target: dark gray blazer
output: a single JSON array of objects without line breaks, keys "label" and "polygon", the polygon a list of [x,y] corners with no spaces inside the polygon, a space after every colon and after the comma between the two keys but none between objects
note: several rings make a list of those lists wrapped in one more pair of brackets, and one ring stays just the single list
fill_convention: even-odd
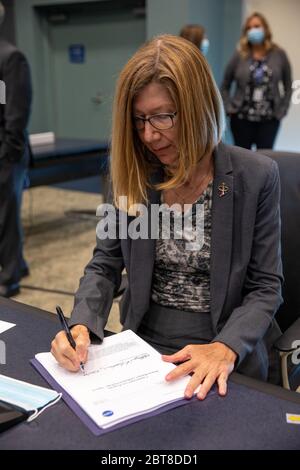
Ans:
[{"label": "dark gray blazer", "polygon": [[27,127],[31,109],[32,91],[30,69],[27,61],[23,54],[13,45],[0,38],[0,79],[6,84],[6,104],[0,104],[0,164],[3,159],[17,162],[21,160],[28,144]]},{"label": "dark gray blazer", "polygon": [[[268,353],[274,340],[281,334],[273,318],[282,301],[281,294],[282,276],[280,250],[279,178],[277,164],[269,158],[241,148],[226,145],[222,143],[214,150],[215,172],[213,187],[211,250],[211,315],[215,341],[220,341],[231,347],[238,355],[237,369],[243,373],[266,380],[269,366]],[[122,270],[125,265],[128,274],[129,286],[122,299],[121,321],[125,329],[137,330],[149,306],[155,251],[155,240],[136,239],[112,240],[98,241],[92,259],[88,264],[75,297],[75,305],[69,325],[84,324],[99,337],[103,339],[103,332],[113,300],[113,296],[120,284]],[[159,203],[161,194],[153,189],[150,193],[150,203]],[[219,187],[224,182],[230,190],[221,198]]]},{"label": "dark gray blazer", "polygon": [[[266,58],[267,63],[272,71],[272,75],[270,84],[271,88],[271,92],[274,102],[274,117],[280,121],[287,113],[292,92],[292,86],[291,69],[289,61],[285,52],[281,49],[277,47],[268,52]],[[245,59],[236,51],[225,69],[224,78],[221,87],[221,92],[223,99],[226,113],[230,115],[236,113],[240,110],[244,100],[246,87],[250,76],[250,69],[251,57]],[[234,93],[231,95],[231,87],[234,82],[236,86]]]}]

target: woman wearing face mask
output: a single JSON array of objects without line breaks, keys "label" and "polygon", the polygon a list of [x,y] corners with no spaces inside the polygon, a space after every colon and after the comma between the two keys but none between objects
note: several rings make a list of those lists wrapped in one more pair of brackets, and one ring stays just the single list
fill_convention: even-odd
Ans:
[{"label": "woman wearing face mask", "polygon": [[206,56],[208,52],[209,48],[209,41],[205,36],[205,30],[203,26],[199,25],[190,24],[183,27],[180,32],[180,36],[188,40],[197,46],[200,50],[204,56]]},{"label": "woman wearing face mask", "polygon": [[[285,51],[272,42],[272,35],[268,24],[264,16],[256,12],[248,17],[243,28],[241,38],[238,45],[238,49],[234,54],[226,68],[223,82],[221,86],[221,91],[223,98],[226,112],[230,117],[231,128],[235,144],[242,147],[250,149],[254,143],[257,148],[272,148],[278,131],[281,119],[286,115],[289,105],[291,94],[291,67]],[[230,94],[233,83],[236,85],[234,94]]]}]

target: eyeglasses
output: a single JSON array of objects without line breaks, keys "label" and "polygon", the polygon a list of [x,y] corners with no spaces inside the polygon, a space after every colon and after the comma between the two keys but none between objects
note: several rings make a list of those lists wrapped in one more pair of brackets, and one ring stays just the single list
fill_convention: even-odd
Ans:
[{"label": "eyeglasses", "polygon": [[158,130],[167,130],[173,127],[174,125],[174,119],[177,114],[177,112],[173,112],[175,113],[165,113],[155,114],[146,118],[145,118],[138,116],[134,116],[133,119],[133,123],[135,128],[139,131],[144,130],[146,122],[150,122],[151,126]]}]

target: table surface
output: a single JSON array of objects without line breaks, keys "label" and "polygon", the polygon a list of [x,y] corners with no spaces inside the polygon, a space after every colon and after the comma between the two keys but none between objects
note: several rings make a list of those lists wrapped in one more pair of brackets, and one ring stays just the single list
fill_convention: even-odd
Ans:
[{"label": "table surface", "polygon": [[108,144],[107,142],[90,139],[66,138],[56,138],[54,143],[49,144],[32,146],[32,151],[34,160],[44,159],[53,157],[72,155],[95,152],[104,151],[108,150]]},{"label": "table surface", "polygon": [[[232,374],[227,397],[219,397],[216,392],[202,402],[196,400],[185,405],[108,433],[99,437],[94,436],[72,411],[62,400],[46,410],[33,422],[19,424],[0,434],[0,449],[62,449],[133,450],[149,450],[158,449],[170,450],[265,449],[300,449],[300,425],[286,423],[286,413],[300,414],[300,395],[269,384],[265,384],[238,374]],[[49,351],[51,340],[60,328],[58,320],[53,314],[7,299],[0,298],[0,319],[17,324],[0,335],[0,339],[6,343],[6,364],[0,366],[0,373],[38,385],[49,386],[28,361],[38,352]]]}]

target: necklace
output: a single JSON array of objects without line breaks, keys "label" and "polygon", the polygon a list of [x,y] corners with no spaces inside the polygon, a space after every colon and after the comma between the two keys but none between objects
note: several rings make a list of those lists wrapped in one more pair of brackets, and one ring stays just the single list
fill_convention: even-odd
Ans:
[{"label": "necklace", "polygon": [[212,171],[211,173],[212,168],[210,167],[208,171],[195,186],[192,187],[192,191],[189,192],[185,194],[182,194],[175,189],[173,187],[172,190],[176,196],[177,200],[178,198],[180,203],[182,207],[185,204],[191,204],[191,202],[187,202],[192,199],[194,203],[194,198],[197,194],[198,195],[200,196],[205,188],[206,181],[212,176]]}]

